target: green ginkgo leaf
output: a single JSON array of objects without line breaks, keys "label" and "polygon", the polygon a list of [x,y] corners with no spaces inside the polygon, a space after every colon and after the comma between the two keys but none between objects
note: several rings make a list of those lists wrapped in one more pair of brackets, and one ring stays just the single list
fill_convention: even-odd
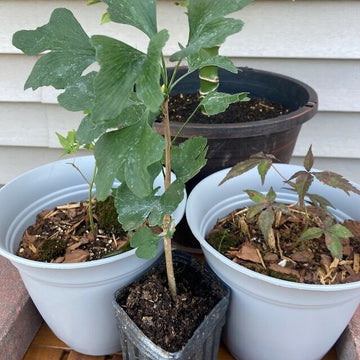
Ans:
[{"label": "green ginkgo leaf", "polygon": [[188,139],[177,146],[172,146],[172,169],[176,175],[178,179],[185,183],[190,179],[197,174],[206,163],[207,142],[206,138],[202,137],[194,137]]},{"label": "green ginkgo leaf", "polygon": [[124,229],[129,230],[135,229],[144,223],[147,218],[150,226],[162,226],[163,219],[164,215],[173,213],[184,197],[184,184],[180,181],[176,179],[170,186],[166,192],[161,195],[156,194],[156,189],[149,196],[142,198],[137,197],[125,184],[121,184],[116,191],[115,200],[115,204],[118,214],[118,218]]},{"label": "green ginkgo leaf", "polygon": [[156,2],[156,0],[145,0],[147,1],[139,0],[102,0],[109,6],[107,10],[112,21],[115,22],[134,26],[145,33],[151,38],[155,34],[157,33]]},{"label": "green ginkgo leaf", "polygon": [[153,190],[153,177],[148,168],[153,164],[158,162],[162,159],[165,146],[165,141],[162,136],[155,132],[144,119],[140,119],[136,124],[120,129],[106,133],[100,137],[96,143],[94,153],[98,168],[98,172],[95,181],[99,200],[104,200],[108,194],[113,184],[115,178],[127,184],[130,190],[139,197],[145,197],[151,194]]},{"label": "green ginkgo leaf", "polygon": [[247,97],[248,93],[229,94],[218,92],[211,92],[201,101],[201,105],[206,113],[206,114],[211,115],[215,115],[224,112],[228,108],[230,104],[235,103],[241,101],[247,101],[250,99]]},{"label": "green ginkgo leaf", "polygon": [[152,231],[147,227],[142,227],[135,232],[130,241],[131,247],[136,248],[135,254],[140,258],[149,259],[154,258],[156,255],[161,237],[152,233]]},{"label": "green ginkgo leaf", "polygon": [[34,30],[22,30],[15,33],[13,37],[13,45],[21,50],[27,55],[37,55],[47,50],[51,50],[39,58],[25,84],[25,89],[29,88],[36,89],[42,86],[52,86],[57,89],[63,89],[70,84],[74,83],[88,66],[95,62],[95,51],[90,42],[88,37],[70,10],[60,8],[54,10],[50,18],[49,23]]},{"label": "green ginkgo leaf", "polygon": [[91,109],[94,96],[94,80],[97,73],[95,72],[91,72],[86,75],[81,77],[75,82],[67,86],[64,92],[57,97],[58,101],[61,106],[70,111],[82,111]]},{"label": "green ginkgo leaf", "polygon": [[208,48],[216,46],[223,43],[228,36],[236,33],[241,30],[243,23],[241,20],[230,18],[225,18],[225,16],[241,9],[253,0],[223,0],[219,1],[209,0],[190,0],[187,7],[187,11],[189,23],[189,37],[187,46],[182,49],[171,56],[170,61],[176,61],[197,53],[203,48]]}]

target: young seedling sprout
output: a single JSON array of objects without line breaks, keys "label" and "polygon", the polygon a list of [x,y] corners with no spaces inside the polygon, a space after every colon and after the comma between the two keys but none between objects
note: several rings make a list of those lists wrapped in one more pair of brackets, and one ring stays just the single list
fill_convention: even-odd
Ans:
[{"label": "young seedling sprout", "polygon": [[[336,173],[328,171],[312,171],[314,160],[311,145],[303,162],[304,169],[296,172],[288,180],[281,174],[274,163],[275,158],[271,155],[260,153],[253,155],[249,159],[239,163],[232,168],[221,182],[221,184],[230,179],[242,174],[256,166],[263,185],[268,171],[272,167],[284,181],[291,191],[294,191],[297,195],[297,203],[290,205],[293,209],[295,207],[300,211],[302,211],[306,220],[303,231],[296,245],[305,240],[324,238],[327,247],[334,258],[341,259],[343,246],[341,240],[353,236],[351,232],[343,225],[333,222],[333,217],[327,207],[333,207],[329,201],[320,195],[309,192],[312,182],[316,179],[328,186],[343,190],[348,195],[352,192],[360,195],[360,191],[347,180],[340,175]],[[281,214],[289,214],[290,212],[289,204],[280,203],[276,201],[276,193],[271,187],[267,194],[253,190],[245,190],[249,197],[255,204],[249,207],[247,217],[251,219],[258,215],[258,223],[265,240],[271,249],[275,249],[275,241],[273,228],[277,220]],[[324,210],[327,214],[323,220],[317,222],[317,226],[308,226],[309,221],[309,216],[307,208],[308,204]]]}]

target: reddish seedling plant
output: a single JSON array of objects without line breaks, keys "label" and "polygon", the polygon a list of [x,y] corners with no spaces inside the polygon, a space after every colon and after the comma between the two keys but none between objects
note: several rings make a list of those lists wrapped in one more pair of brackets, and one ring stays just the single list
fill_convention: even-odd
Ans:
[{"label": "reddish seedling plant", "polygon": [[[260,153],[252,156],[247,160],[235,165],[228,173],[221,183],[244,173],[256,166],[263,185],[270,167],[274,169],[284,181],[284,186],[297,194],[297,202],[292,204],[287,204],[276,201],[277,195],[272,187],[265,193],[254,190],[245,190],[253,204],[243,209],[238,209],[225,218],[218,221],[215,227],[208,236],[208,241],[220,251],[237,262],[264,273],[293,281],[329,283],[341,281],[347,276],[358,274],[359,250],[356,245],[349,245],[349,238],[360,238],[360,236],[352,233],[352,229],[358,230],[360,224],[351,220],[344,224],[338,223],[328,208],[335,208],[328,200],[321,196],[310,192],[311,186],[315,179],[329,186],[343,190],[348,196],[352,192],[360,195],[360,191],[341,175],[328,171],[313,171],[314,159],[311,146],[304,160],[304,169],[296,172],[288,179],[281,174],[274,163],[276,159],[271,155]],[[310,271],[314,271],[314,265],[317,261],[320,265],[315,271],[315,275],[310,275]],[[339,271],[338,264],[345,266],[346,271]],[[309,269],[300,270],[300,263]],[[321,255],[317,256],[314,250],[321,250]],[[331,256],[326,254],[326,248]],[[350,264],[353,268],[349,269]]]}]

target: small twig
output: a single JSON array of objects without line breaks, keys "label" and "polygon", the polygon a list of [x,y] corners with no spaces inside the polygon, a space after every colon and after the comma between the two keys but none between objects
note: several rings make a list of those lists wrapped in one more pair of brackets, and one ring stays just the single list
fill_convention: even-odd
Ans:
[{"label": "small twig", "polygon": [[265,270],[266,268],[266,266],[263,259],[261,254],[259,250],[260,249],[256,249],[257,254],[261,263],[264,268]]}]

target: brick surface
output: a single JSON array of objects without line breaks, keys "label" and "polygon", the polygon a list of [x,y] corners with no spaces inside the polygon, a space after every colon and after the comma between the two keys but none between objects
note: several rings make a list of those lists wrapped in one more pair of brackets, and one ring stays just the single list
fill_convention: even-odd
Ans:
[{"label": "brick surface", "polygon": [[351,321],[339,339],[336,345],[336,348],[338,360],[360,360],[360,306],[359,306]]},{"label": "brick surface", "polygon": [[33,338],[41,325],[42,319],[29,296],[15,267],[6,259],[0,256],[0,350],[0,360],[17,360],[22,359]]}]

